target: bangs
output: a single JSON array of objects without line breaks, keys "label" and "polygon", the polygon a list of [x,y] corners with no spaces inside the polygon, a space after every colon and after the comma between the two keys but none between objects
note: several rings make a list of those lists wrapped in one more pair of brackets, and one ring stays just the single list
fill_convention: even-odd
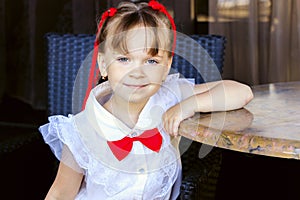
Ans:
[{"label": "bangs", "polygon": [[[167,28],[156,28],[159,27],[163,27],[160,22],[151,16],[143,13],[142,17],[138,11],[129,15],[125,16],[121,22],[117,23],[111,23],[109,31],[107,35],[105,43],[105,47],[122,54],[125,55],[133,51],[142,49],[152,56],[157,55],[159,51],[167,52],[170,57],[172,54],[171,49],[172,45],[172,41],[170,41],[170,37],[171,39],[174,33]],[[138,44],[132,47],[132,43]],[[116,34],[110,35],[110,33],[118,33]]]},{"label": "bangs", "polygon": [[[147,52],[147,54],[153,56],[157,55],[159,51],[166,51],[166,52],[170,51],[170,47],[166,41],[165,33],[161,30],[157,30],[157,28],[141,27],[137,27],[124,32],[120,34],[115,35],[110,38],[106,44],[110,48],[115,51],[125,55],[133,51],[137,51],[142,49]],[[136,44],[134,45],[131,44]]]}]

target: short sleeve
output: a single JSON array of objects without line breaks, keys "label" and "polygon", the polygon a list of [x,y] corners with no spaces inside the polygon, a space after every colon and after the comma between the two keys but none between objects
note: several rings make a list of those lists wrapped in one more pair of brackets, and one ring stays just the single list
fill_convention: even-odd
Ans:
[{"label": "short sleeve", "polygon": [[186,98],[193,95],[194,94],[194,90],[193,89],[195,84],[194,83],[194,79],[190,79],[182,78],[179,77],[179,74],[170,74],[172,75],[168,75],[163,86],[164,87],[168,89],[168,91],[172,91],[172,94],[174,97],[175,95],[179,102]]},{"label": "short sleeve", "polygon": [[89,161],[87,152],[82,148],[82,144],[77,133],[77,131],[74,126],[72,116],[68,117],[58,115],[49,117],[49,123],[39,127],[39,132],[40,131],[46,144],[49,145],[56,158],[79,173],[83,173],[87,166]]}]

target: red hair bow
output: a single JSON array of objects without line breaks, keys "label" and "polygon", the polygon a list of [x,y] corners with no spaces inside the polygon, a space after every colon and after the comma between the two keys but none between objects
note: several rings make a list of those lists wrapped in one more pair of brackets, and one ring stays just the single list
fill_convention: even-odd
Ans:
[{"label": "red hair bow", "polygon": [[110,8],[104,12],[101,18],[101,21],[104,21],[107,17],[111,17],[114,16],[117,11],[117,9],[112,7],[113,8]]},{"label": "red hair bow", "polygon": [[[112,7],[110,8],[102,14],[100,22],[99,21],[97,36],[99,33],[100,29],[103,25],[103,24],[105,21],[107,17],[112,17],[116,14],[117,10],[116,8]],[[98,45],[99,45],[99,41],[96,39],[95,43]]]},{"label": "red hair bow", "polygon": [[152,9],[157,10],[164,13],[166,12],[166,10],[164,6],[158,2],[154,0],[151,0],[148,4]]}]

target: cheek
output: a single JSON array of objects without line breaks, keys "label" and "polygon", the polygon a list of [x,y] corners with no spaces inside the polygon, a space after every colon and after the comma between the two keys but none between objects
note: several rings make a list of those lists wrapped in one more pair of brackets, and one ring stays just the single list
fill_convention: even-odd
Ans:
[{"label": "cheek", "polygon": [[168,74],[167,68],[163,66],[159,66],[159,67],[151,69],[148,74],[150,76],[148,76],[151,80],[151,82],[161,84],[162,82],[162,80],[164,80],[166,75]]},{"label": "cheek", "polygon": [[125,77],[128,72],[126,72],[128,71],[121,68],[115,68],[114,66],[110,66],[108,70],[108,79],[112,88],[114,89]]}]

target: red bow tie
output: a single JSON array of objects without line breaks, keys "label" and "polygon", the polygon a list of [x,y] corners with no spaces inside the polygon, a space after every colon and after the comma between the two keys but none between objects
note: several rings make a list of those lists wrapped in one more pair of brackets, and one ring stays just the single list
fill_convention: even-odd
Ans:
[{"label": "red bow tie", "polygon": [[108,144],[112,152],[119,161],[123,159],[128,155],[132,148],[133,144],[134,141],[138,141],[150,149],[158,153],[160,149],[162,144],[162,137],[160,133],[157,128],[153,128],[155,129],[148,130],[142,133],[140,136],[136,137],[132,137],[132,138],[127,136],[120,140],[114,141],[107,141]]}]

